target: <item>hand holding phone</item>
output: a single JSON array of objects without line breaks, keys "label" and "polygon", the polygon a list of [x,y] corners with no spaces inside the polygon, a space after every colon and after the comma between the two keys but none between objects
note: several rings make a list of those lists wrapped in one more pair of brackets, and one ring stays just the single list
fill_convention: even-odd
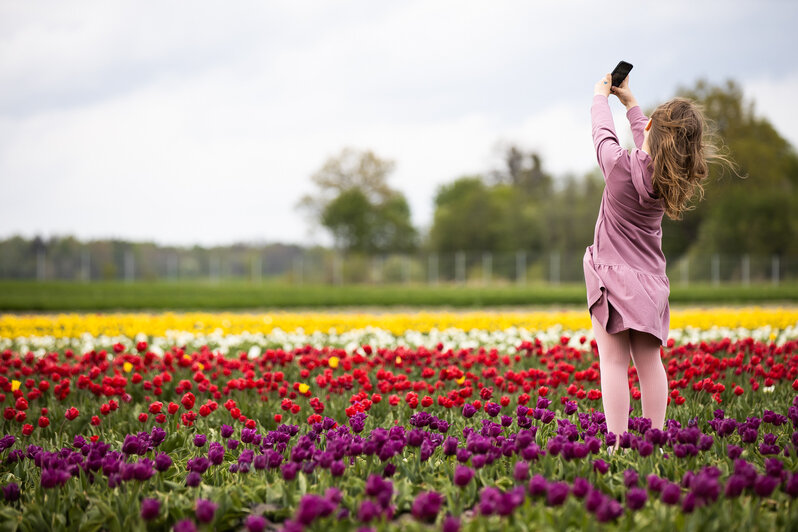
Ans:
[{"label": "hand holding phone", "polygon": [[633,67],[630,63],[624,61],[620,61],[611,74],[612,78],[612,86],[616,87],[620,86],[624,79],[626,78]]}]

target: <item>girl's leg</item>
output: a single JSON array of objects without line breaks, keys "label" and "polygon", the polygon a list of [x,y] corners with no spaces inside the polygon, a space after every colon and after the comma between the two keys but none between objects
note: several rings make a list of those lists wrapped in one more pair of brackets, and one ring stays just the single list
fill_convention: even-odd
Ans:
[{"label": "girl's leg", "polygon": [[628,378],[628,371],[630,359],[630,342],[628,330],[615,334],[608,334],[602,325],[593,317],[593,329],[599,352],[602,398],[608,431],[613,432],[617,437],[628,430],[629,406],[630,402]]},{"label": "girl's leg", "polygon": [[630,333],[631,352],[632,357],[639,379],[641,392],[642,410],[643,417],[651,419],[653,428],[662,429],[664,424],[667,404],[668,384],[667,375],[660,356],[660,341],[651,334],[633,330]]}]

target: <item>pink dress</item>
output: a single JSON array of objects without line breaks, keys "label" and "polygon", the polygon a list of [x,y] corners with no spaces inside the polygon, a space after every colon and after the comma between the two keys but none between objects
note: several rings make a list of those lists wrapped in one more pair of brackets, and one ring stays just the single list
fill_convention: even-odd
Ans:
[{"label": "pink dress", "polygon": [[593,244],[587,247],[583,262],[589,311],[604,327],[607,332],[612,334],[628,329],[632,329],[652,334],[664,345],[667,341],[669,326],[669,283],[665,270],[665,258],[661,248],[661,223],[664,212],[663,203],[653,190],[649,155],[640,149],[644,138],[644,128],[648,120],[637,105],[627,112],[636,148],[629,153],[618,142],[607,97],[595,95],[591,109],[592,133],[599,164],[606,183],[596,224]]}]

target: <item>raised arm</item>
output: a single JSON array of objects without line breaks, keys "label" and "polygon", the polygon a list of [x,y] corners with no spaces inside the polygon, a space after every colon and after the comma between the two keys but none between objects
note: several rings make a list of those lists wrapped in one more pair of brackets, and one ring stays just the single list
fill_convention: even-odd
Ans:
[{"label": "raised arm", "polygon": [[599,94],[595,94],[593,100],[591,110],[592,132],[593,139],[599,165],[606,182],[608,177],[621,157],[628,154],[620,145],[614,128],[614,124],[607,97]]},{"label": "raised arm", "polygon": [[644,139],[644,129],[648,121],[648,117],[645,116],[639,106],[635,105],[627,110],[627,117],[630,123],[631,128],[635,145],[639,150],[642,146]]},{"label": "raised arm", "polygon": [[644,129],[648,119],[642,112],[634,95],[629,86],[629,76],[627,76],[619,86],[611,88],[611,92],[617,96],[619,100],[627,109],[627,116],[632,130],[635,146],[639,149],[641,148],[644,140]]}]

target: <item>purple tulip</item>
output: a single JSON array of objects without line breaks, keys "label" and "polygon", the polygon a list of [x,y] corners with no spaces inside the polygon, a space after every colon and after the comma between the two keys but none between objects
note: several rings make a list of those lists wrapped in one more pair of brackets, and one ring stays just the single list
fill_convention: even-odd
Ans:
[{"label": "purple tulip", "polygon": [[793,473],[785,483],[783,489],[792,499],[798,497],[798,473]]},{"label": "purple tulip", "polygon": [[434,491],[420,493],[415,499],[412,506],[412,515],[418,520],[424,522],[433,522],[437,516],[439,512],[444,499],[440,494]]},{"label": "purple tulip", "polygon": [[364,523],[368,523],[374,519],[378,518],[380,515],[382,510],[379,505],[372,501],[368,499],[362,501],[359,507],[357,517],[358,515],[358,520]]},{"label": "purple tulip", "polygon": [[286,462],[281,465],[281,470],[282,476],[284,480],[289,481],[293,480],[296,476],[298,472],[299,466],[296,462]]},{"label": "purple tulip", "polygon": [[529,477],[529,466],[525,461],[520,461],[515,463],[514,470],[514,477],[517,482],[522,483],[526,481]]},{"label": "purple tulip", "polygon": [[554,482],[548,485],[546,503],[550,506],[559,506],[563,504],[567,498],[570,489],[568,483],[560,481],[562,482]]},{"label": "purple tulip", "polygon": [[63,469],[58,469],[42,468],[41,475],[41,486],[46,489],[53,488],[64,484],[72,477],[69,473]]},{"label": "purple tulip", "polygon": [[196,434],[193,439],[193,442],[195,446],[201,448],[202,446],[203,448],[207,441],[207,436],[204,434]]},{"label": "purple tulip", "polygon": [[535,474],[530,480],[528,484],[528,491],[530,495],[534,497],[543,495],[547,493],[547,486],[548,484],[545,478],[539,474]]},{"label": "purple tulip", "polygon": [[196,505],[196,516],[199,521],[203,523],[210,523],[213,519],[216,511],[218,507],[218,505],[208,500],[202,499],[198,499]]},{"label": "purple tulip", "polygon": [[210,462],[207,458],[203,456],[199,456],[188,460],[186,467],[189,471],[195,471],[199,473],[204,473],[210,467]]},{"label": "purple tulip", "polygon": [[3,487],[3,496],[5,500],[9,502],[13,502],[19,499],[20,495],[20,491],[19,487],[17,483],[12,482]]},{"label": "purple tulip", "polygon": [[737,497],[741,495],[747,484],[746,479],[739,475],[733,474],[728,479],[726,483],[725,492],[725,497],[730,498]]},{"label": "purple tulip", "polygon": [[596,512],[597,520],[602,523],[612,521],[616,519],[623,514],[623,508],[619,502],[614,499],[606,497]]},{"label": "purple tulip", "polygon": [[485,411],[488,415],[492,417],[496,417],[501,411],[501,407],[498,403],[488,402],[485,406]]},{"label": "purple tulip", "polygon": [[174,532],[197,532],[197,529],[194,523],[191,519],[186,519],[176,522],[173,528]]},{"label": "purple tulip", "polygon": [[597,459],[593,461],[593,466],[594,470],[601,474],[605,474],[608,472],[609,468],[607,464],[604,460],[600,459]]},{"label": "purple tulip", "polygon": [[159,471],[163,472],[172,467],[172,458],[168,454],[164,453],[158,453],[155,457],[155,468]]},{"label": "purple tulip", "polygon": [[462,410],[462,414],[465,418],[469,418],[473,417],[476,412],[476,408],[470,403],[465,403]]},{"label": "purple tulip", "polygon": [[727,444],[727,454],[730,459],[733,460],[737,459],[742,453],[743,449],[737,445]]},{"label": "purple tulip", "polygon": [[257,515],[249,515],[245,521],[245,525],[248,532],[263,532],[266,527],[267,521],[264,517]]},{"label": "purple tulip", "polygon": [[474,470],[466,466],[460,465],[459,464],[455,466],[454,477],[454,484],[460,487],[463,487],[469,484],[475,473]]},{"label": "purple tulip", "polygon": [[746,483],[746,487],[753,487],[755,481],[757,476],[757,472],[755,468],[749,463],[743,459],[737,459],[734,463],[734,474],[740,476],[745,479]]},{"label": "purple tulip", "polygon": [[654,449],[653,445],[647,441],[643,440],[639,442],[637,447],[638,453],[641,457],[645,457],[651,455]]},{"label": "purple tulip", "polygon": [[[0,438],[0,452],[12,447],[16,441],[15,436],[8,434]],[[85,443],[85,438],[84,441]]]},{"label": "purple tulip", "polygon": [[694,492],[688,492],[682,501],[681,508],[682,513],[692,513],[696,506],[697,502]]},{"label": "purple tulip", "polygon": [[294,520],[303,526],[307,526],[313,523],[317,518],[329,516],[335,509],[337,504],[325,497],[313,494],[308,494],[303,496],[298,505],[295,513]]},{"label": "purple tulip", "polygon": [[234,432],[234,431],[233,427],[222,423],[221,428],[221,436],[226,439],[230,437],[231,437]]},{"label": "purple tulip", "polygon": [[661,499],[665,504],[674,505],[678,503],[680,499],[681,494],[681,490],[680,485],[670,482],[663,487]]},{"label": "purple tulip", "polygon": [[456,517],[448,515],[444,520],[442,524],[442,532],[460,532],[460,520]]},{"label": "purple tulip", "polygon": [[758,475],[754,483],[754,492],[759,496],[764,498],[770,496],[779,483],[779,479],[764,475]]},{"label": "purple tulip", "polygon": [[393,486],[392,482],[377,475],[371,474],[366,482],[365,488],[366,494],[375,498],[380,505],[382,509],[387,509],[390,503],[393,493]]},{"label": "purple tulip", "polygon": [[200,485],[201,481],[201,474],[196,471],[190,471],[186,477],[185,482],[187,487],[196,487]]},{"label": "purple tulip", "polygon": [[626,496],[626,501],[627,507],[631,510],[638,510],[643,507],[648,499],[648,494],[643,488],[633,487],[627,491]]},{"label": "purple tulip", "polygon": [[443,447],[444,454],[447,456],[453,456],[457,451],[458,445],[458,441],[456,437],[450,436],[444,440]]},{"label": "purple tulip", "polygon": [[158,517],[160,510],[160,503],[158,499],[150,498],[146,498],[142,500],[140,507],[140,512],[141,516],[145,521],[149,521],[154,519]]},{"label": "purple tulip", "polygon": [[638,485],[639,480],[639,476],[637,472],[633,469],[629,468],[629,469],[624,470],[623,475],[624,481],[624,485],[628,488],[630,488]]},{"label": "purple tulip", "polygon": [[484,467],[487,462],[487,457],[488,456],[479,454],[477,455],[473,455],[471,459],[473,467],[477,469],[482,469],[480,468]]},{"label": "purple tulip", "polygon": [[585,498],[585,507],[589,512],[593,513],[597,512],[600,507],[604,504],[605,497],[599,490],[595,489],[590,489],[590,490]]},{"label": "purple tulip", "polygon": [[591,487],[591,486],[588,480],[582,477],[576,477],[573,482],[572,491],[573,495],[578,498],[584,498],[588,493]]}]

